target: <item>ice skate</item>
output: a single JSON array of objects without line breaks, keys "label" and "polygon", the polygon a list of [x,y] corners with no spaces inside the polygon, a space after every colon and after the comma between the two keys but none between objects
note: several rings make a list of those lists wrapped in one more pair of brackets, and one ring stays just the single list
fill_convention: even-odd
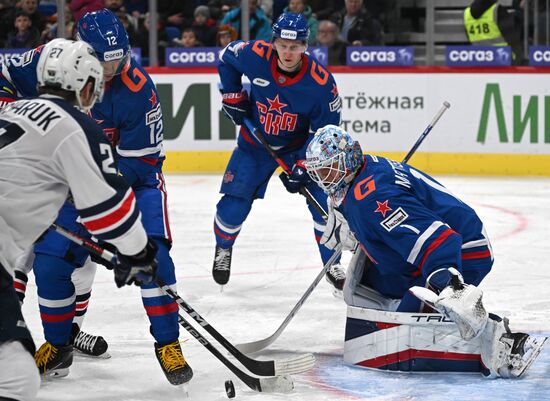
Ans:
[{"label": "ice skate", "polygon": [[193,371],[183,356],[180,344],[178,340],[162,346],[155,342],[155,353],[160,365],[168,380],[173,385],[180,385],[189,382],[193,376]]},{"label": "ice skate", "polygon": [[344,270],[340,264],[334,264],[327,270],[326,275],[326,279],[332,287],[332,291],[334,296],[339,298],[343,298],[343,288],[345,283],[346,275]]},{"label": "ice skate", "polygon": [[215,282],[223,286],[228,283],[230,275],[231,260],[232,252],[232,248],[225,249],[218,246],[216,246],[215,255],[212,272],[213,278]]},{"label": "ice skate", "polygon": [[56,346],[47,341],[38,349],[38,350],[35,354],[34,358],[40,373],[44,378],[55,377],[66,377],[69,373],[69,368],[72,364],[73,358],[73,345],[60,346]]},{"label": "ice skate", "polygon": [[98,336],[86,333],[80,330],[77,324],[73,323],[72,330],[72,340],[75,351],[77,351],[79,355],[98,358],[107,359],[111,357],[107,350],[108,348],[108,344],[102,336]]}]

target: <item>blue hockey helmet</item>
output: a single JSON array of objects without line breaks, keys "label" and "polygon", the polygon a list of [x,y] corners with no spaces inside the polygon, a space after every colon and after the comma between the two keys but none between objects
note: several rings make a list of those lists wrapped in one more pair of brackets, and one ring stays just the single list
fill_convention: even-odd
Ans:
[{"label": "blue hockey helmet", "polygon": [[344,188],[352,181],[356,174],[363,164],[363,156],[359,141],[354,141],[348,133],[340,127],[333,125],[327,125],[317,131],[307,148],[305,166],[310,176],[327,194],[332,195]]},{"label": "blue hockey helmet", "polygon": [[130,47],[128,35],[122,23],[116,15],[111,11],[107,9],[87,13],[78,21],[77,32],[77,38],[86,42],[91,45],[102,63],[121,60],[116,70],[116,74],[120,73],[125,64],[129,61],[130,51]]},{"label": "blue hockey helmet", "polygon": [[296,40],[307,42],[310,32],[307,20],[303,14],[293,13],[288,12],[280,15],[277,20],[273,25],[272,30],[272,39],[279,38],[283,39]]}]

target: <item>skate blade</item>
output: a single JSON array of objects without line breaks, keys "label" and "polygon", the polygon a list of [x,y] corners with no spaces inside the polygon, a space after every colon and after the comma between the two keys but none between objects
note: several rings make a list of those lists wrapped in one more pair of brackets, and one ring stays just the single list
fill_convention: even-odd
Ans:
[{"label": "skate blade", "polygon": [[223,293],[224,285],[220,285],[220,293]]},{"label": "skate blade", "polygon": [[177,386],[180,387],[182,391],[185,398],[189,398],[189,383],[187,382]]},{"label": "skate blade", "polygon": [[100,355],[91,355],[83,352],[75,348],[74,347],[74,351],[73,355],[76,357],[80,357],[90,359],[110,359],[111,355],[107,352],[104,353]]},{"label": "skate blade", "polygon": [[333,287],[332,289],[332,293],[335,298],[340,299],[344,299],[343,292],[343,290],[339,290]]},{"label": "skate blade", "polygon": [[530,352],[524,365],[519,369],[514,369],[510,372],[516,377],[521,377],[533,363],[543,349],[547,339],[547,337],[538,337],[533,339],[532,344],[532,348],[529,350]]},{"label": "skate blade", "polygon": [[46,380],[47,381],[65,377],[69,374],[70,370],[68,367],[66,368],[56,369],[49,371],[41,375],[42,380]]}]

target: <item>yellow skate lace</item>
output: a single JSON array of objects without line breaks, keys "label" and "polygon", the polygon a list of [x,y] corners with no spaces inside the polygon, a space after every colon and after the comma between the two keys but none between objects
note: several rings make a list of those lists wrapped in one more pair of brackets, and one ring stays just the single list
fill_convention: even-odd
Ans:
[{"label": "yellow skate lace", "polygon": [[183,356],[179,341],[174,341],[174,342],[158,348],[157,351],[160,355],[160,359],[164,369],[168,372],[171,372],[180,368],[184,367],[186,364],[185,358]]},{"label": "yellow skate lace", "polygon": [[46,341],[35,354],[35,360],[38,368],[45,367],[50,360],[54,359],[58,351],[57,347]]}]

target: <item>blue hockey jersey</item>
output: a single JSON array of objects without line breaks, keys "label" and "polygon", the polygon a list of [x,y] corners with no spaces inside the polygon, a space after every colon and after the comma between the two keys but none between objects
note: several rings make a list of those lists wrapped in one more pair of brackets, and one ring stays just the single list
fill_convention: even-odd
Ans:
[{"label": "blue hockey jersey", "polygon": [[[252,104],[252,120],[258,128],[262,128],[268,142],[276,149],[293,150],[304,147],[311,133],[328,124],[340,125],[341,119],[341,108],[342,102],[332,74],[322,66],[314,56],[303,55],[302,67],[294,77],[290,77],[277,71],[277,55],[271,44],[261,40],[247,42],[237,41],[230,43],[220,54],[220,62],[218,67],[223,93],[239,92],[243,89],[242,78],[243,74],[249,79],[251,85],[249,98]],[[246,142],[258,144],[257,140],[242,127],[241,136]]]},{"label": "blue hockey jersey", "polygon": [[492,264],[492,251],[482,223],[475,211],[433,178],[407,165],[386,158],[367,155],[362,169],[351,184],[341,204],[338,208],[343,214],[365,253],[369,256],[376,274],[380,276],[389,275],[398,278],[382,292],[399,298],[413,284],[417,285],[437,269],[453,266],[462,272],[467,283],[477,285],[488,272]]}]

